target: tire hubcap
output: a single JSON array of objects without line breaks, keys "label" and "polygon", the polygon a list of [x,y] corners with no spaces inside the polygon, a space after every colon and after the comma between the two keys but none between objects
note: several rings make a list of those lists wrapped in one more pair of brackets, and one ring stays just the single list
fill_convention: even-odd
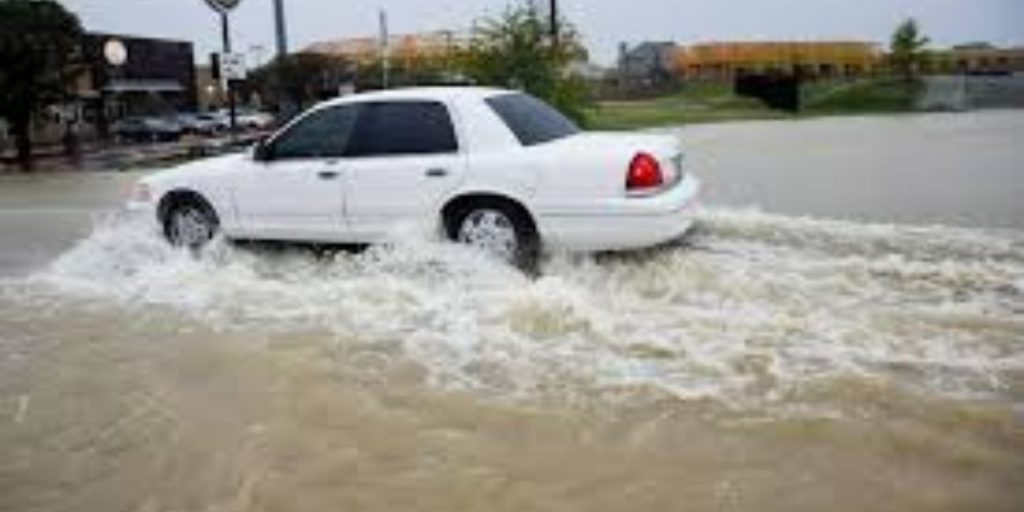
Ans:
[{"label": "tire hubcap", "polygon": [[457,238],[458,242],[480,249],[505,261],[512,261],[516,253],[518,244],[514,225],[506,215],[499,211],[489,210],[476,210],[467,215],[460,226]]},{"label": "tire hubcap", "polygon": [[174,213],[171,220],[171,227],[174,240],[178,245],[196,247],[206,242],[212,238],[213,232],[211,225],[204,214],[196,209],[191,207],[187,207],[179,210]]}]

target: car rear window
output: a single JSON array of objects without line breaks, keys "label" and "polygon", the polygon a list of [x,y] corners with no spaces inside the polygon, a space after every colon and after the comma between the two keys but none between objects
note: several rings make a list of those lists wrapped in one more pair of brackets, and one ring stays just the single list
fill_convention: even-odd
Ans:
[{"label": "car rear window", "polygon": [[523,146],[531,146],[548,142],[580,133],[580,128],[572,121],[555,109],[535,97],[522,93],[511,93],[488,98],[486,101],[515,135]]},{"label": "car rear window", "polygon": [[395,155],[440,154],[458,152],[458,146],[452,121],[447,108],[441,103],[430,101],[397,101],[393,102],[378,102],[361,104],[361,109],[353,134],[346,152],[346,156],[361,157]]}]

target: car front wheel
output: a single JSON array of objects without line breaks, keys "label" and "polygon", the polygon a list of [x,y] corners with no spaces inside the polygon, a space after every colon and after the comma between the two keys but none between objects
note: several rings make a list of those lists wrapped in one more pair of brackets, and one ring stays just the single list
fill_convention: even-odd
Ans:
[{"label": "car front wheel", "polygon": [[449,224],[448,230],[450,238],[459,243],[474,247],[501,260],[512,264],[527,272],[535,272],[539,254],[539,239],[535,226],[527,213],[505,202],[491,201],[471,205],[461,210]]},{"label": "car front wheel", "polygon": [[172,206],[167,213],[164,220],[164,232],[169,242],[176,247],[187,247],[193,249],[198,249],[204,246],[216,235],[218,228],[218,222],[216,216],[209,207],[197,201],[181,201]]}]

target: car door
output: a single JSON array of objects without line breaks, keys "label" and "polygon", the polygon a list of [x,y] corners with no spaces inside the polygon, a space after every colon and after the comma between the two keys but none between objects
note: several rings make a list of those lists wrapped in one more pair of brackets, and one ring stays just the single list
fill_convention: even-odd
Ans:
[{"label": "car door", "polygon": [[336,105],[315,110],[293,123],[268,143],[250,172],[241,177],[235,189],[235,201],[244,230],[254,237],[286,240],[341,241],[345,239],[346,233],[344,214],[344,177],[339,164],[357,115],[357,108],[351,105]]},{"label": "car door", "polygon": [[420,222],[433,223],[438,201],[457,185],[465,169],[465,157],[461,154],[452,116],[447,106],[439,101],[412,100],[363,103],[346,152],[346,217],[353,236],[363,241],[371,241],[383,236],[400,225]]}]

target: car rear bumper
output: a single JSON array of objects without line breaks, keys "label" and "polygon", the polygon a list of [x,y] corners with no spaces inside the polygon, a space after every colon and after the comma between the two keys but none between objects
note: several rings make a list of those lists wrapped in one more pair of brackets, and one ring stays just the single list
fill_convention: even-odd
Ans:
[{"label": "car rear bumper", "polygon": [[688,232],[693,226],[700,188],[700,182],[693,176],[688,176],[671,190],[655,196],[640,198],[618,198],[604,205],[601,212],[541,215],[539,219],[539,227],[546,246],[558,250],[583,251],[587,252],[627,250],[655,246],[679,238]]}]

